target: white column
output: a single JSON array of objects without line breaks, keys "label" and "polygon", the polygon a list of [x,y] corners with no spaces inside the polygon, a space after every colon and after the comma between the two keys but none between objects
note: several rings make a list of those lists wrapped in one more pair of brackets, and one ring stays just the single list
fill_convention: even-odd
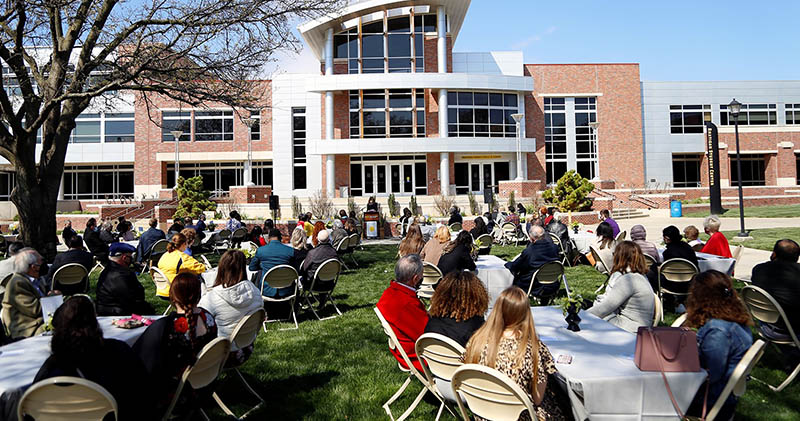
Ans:
[{"label": "white column", "polygon": [[[439,73],[447,73],[447,20],[444,6],[440,6],[437,10],[438,29],[437,50],[437,69]],[[449,135],[448,130],[448,103],[447,99],[448,91],[445,89],[439,89],[439,107],[439,136],[446,139]],[[440,152],[440,189],[442,195],[448,195],[450,183],[449,162],[449,152]]]},{"label": "white column", "polygon": [[252,173],[250,163],[247,159],[244,163],[243,176],[243,184],[244,186],[248,186],[253,185],[252,180]]},{"label": "white column", "polygon": [[[325,93],[325,140],[332,141],[334,137],[334,96],[333,92],[329,91]],[[326,192],[329,199],[335,196],[335,155],[326,155]],[[325,76],[333,76],[333,29],[331,28],[326,31],[325,57]]]},{"label": "white column", "polygon": [[437,10],[438,30],[437,48],[438,52],[437,57],[438,73],[447,73],[447,20],[444,6],[439,6]]},{"label": "white column", "polygon": [[440,152],[440,177],[441,195],[449,195],[449,181],[450,177],[449,172],[449,152]]}]

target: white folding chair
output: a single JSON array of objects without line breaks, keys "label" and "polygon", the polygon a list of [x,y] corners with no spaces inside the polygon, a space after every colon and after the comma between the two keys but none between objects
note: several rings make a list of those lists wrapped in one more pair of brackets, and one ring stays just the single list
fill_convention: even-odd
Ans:
[{"label": "white folding chair", "polygon": [[626,240],[627,234],[628,233],[624,230],[623,230],[619,232],[615,238],[615,243],[618,243]]},{"label": "white folding chair", "polygon": [[458,222],[455,222],[449,225],[450,232],[457,232],[462,231],[462,224]]},{"label": "white folding chair", "polygon": [[[164,421],[169,420],[183,390],[187,385],[194,390],[200,389],[207,386],[217,379],[228,356],[230,348],[230,342],[228,339],[219,337],[206,344],[198,354],[194,364],[188,367],[183,373],[177,387],[172,400],[167,409],[162,419]],[[204,411],[200,409],[201,415],[208,419]]]},{"label": "white folding chair", "polygon": [[598,251],[593,244],[589,246],[590,253],[593,258],[596,262],[594,267],[602,274],[606,275],[606,280],[599,286],[595,292],[596,294],[600,292],[606,286],[611,274],[611,266],[603,259]]},{"label": "white folding chair", "polygon": [[566,250],[559,237],[552,232],[548,232],[550,238],[557,247],[560,255],[562,264],[569,267],[570,263],[568,257],[566,253]]},{"label": "white folding chair", "polygon": [[519,238],[517,235],[517,228],[515,224],[510,222],[507,222],[502,224],[501,228],[503,233],[503,244],[505,245],[513,243],[517,246],[519,243]]},{"label": "white folding chair", "polygon": [[664,317],[662,303],[657,293],[653,293],[655,302],[654,313],[654,317],[653,321],[652,326],[658,326],[658,324]]},{"label": "white folding chair", "polygon": [[70,263],[58,268],[52,277],[52,289],[56,290],[60,290],[65,286],[79,285],[79,284],[84,283],[82,290],[82,292],[88,291],[88,272],[83,265],[76,263]]},{"label": "white folding chair", "polygon": [[732,258],[735,260],[733,270],[734,273],[741,259],[740,259],[743,252],[744,247],[740,244],[735,247],[732,253]]},{"label": "white folding chair", "polygon": [[481,255],[489,254],[490,253],[493,242],[492,238],[490,234],[483,234],[478,237],[474,242],[478,244],[478,254]]},{"label": "white folding chair", "polygon": [[115,399],[108,391],[98,384],[82,378],[65,376],[58,376],[39,381],[27,389],[20,399],[17,410],[17,416],[20,421],[30,417],[38,421],[103,420],[109,413],[113,413],[114,419],[118,419],[118,407]]},{"label": "white folding chair", "polygon": [[[159,269],[153,266],[150,270],[150,275],[154,283],[156,290],[157,291],[165,289],[169,289],[171,284],[168,277]],[[163,314],[165,315],[168,314],[172,306],[170,303]],[[161,299],[169,301],[169,298],[157,295]]]},{"label": "white folding chair", "polygon": [[350,236],[347,236],[342,239],[336,244],[335,249],[345,270],[350,270],[349,268],[343,260],[344,256],[350,248]]},{"label": "white folding chair", "polygon": [[[687,314],[685,313],[681,315],[671,324],[671,327],[682,327],[685,323],[687,318]],[[663,315],[661,319],[662,321],[663,319]],[[660,305],[660,301],[659,299],[659,303]]]},{"label": "white folding chair", "polygon": [[435,265],[429,262],[423,262],[423,279],[418,289],[417,294],[418,298],[429,300],[433,297],[434,289],[443,276],[441,270]]},{"label": "white folding chair", "polygon": [[[564,267],[559,261],[555,261],[546,263],[538,268],[531,277],[531,281],[527,293],[530,298],[534,283],[537,282],[542,286],[557,283],[563,280],[568,297],[570,296],[570,292],[565,275]],[[548,300],[557,294],[558,290],[557,289],[553,295],[531,297],[542,301],[545,305],[548,301]]]},{"label": "white folding chair", "polygon": [[422,366],[427,380],[434,392],[442,402],[438,411],[436,420],[440,419],[443,409],[447,408],[452,415],[457,416],[447,403],[456,402],[456,396],[452,394],[451,382],[453,373],[462,365],[461,358],[465,351],[463,347],[453,340],[443,335],[435,333],[425,333],[418,338],[415,344],[415,351],[419,359],[425,362]]},{"label": "white folding chair", "polygon": [[[768,292],[761,288],[753,285],[747,285],[742,290],[741,295],[753,319],[763,324],[775,324],[782,321],[786,328],[787,334],[785,338],[777,338],[765,335],[762,329],[757,329],[759,336],[768,342],[778,345],[794,346],[796,348],[800,349],[800,342],[788,318],[780,305]],[[784,381],[779,386],[768,385],[773,391],[780,392],[790,384],[800,372],[800,364],[798,364]]]},{"label": "white folding chair", "polygon": [[213,269],[213,267],[206,256],[204,254],[200,254],[202,255],[199,255],[201,261],[204,265],[206,267],[206,271]]},{"label": "white folding chair", "polygon": [[253,242],[252,241],[242,242],[240,249],[243,250],[248,250],[254,253],[258,250],[259,246]]},{"label": "white folding chair", "polygon": [[[299,282],[299,276],[296,270],[291,265],[277,265],[269,270],[262,278],[260,290],[263,293],[265,283],[271,287],[276,289],[294,287],[292,294],[285,297],[267,297],[262,295],[262,298],[265,303],[271,303],[288,302],[290,306],[291,317],[295,325],[294,329],[298,329],[298,325],[296,317],[295,306],[295,302],[298,294]],[[266,324],[270,322],[275,322],[280,320],[271,320],[265,319],[263,322],[263,328],[266,333]]]},{"label": "white folding chair", "polygon": [[527,393],[508,376],[492,368],[477,364],[465,364],[455,371],[452,378],[452,387],[454,395],[462,397],[457,401],[463,418],[467,421],[471,419],[468,414],[463,399],[473,415],[493,421],[516,421],[522,412],[527,410],[533,419],[536,415],[533,404],[528,397]]},{"label": "white folding chair", "polygon": [[146,262],[143,266],[141,274],[143,274],[150,269],[156,267],[154,256],[159,256],[167,252],[168,241],[166,239],[162,239],[155,242],[150,248],[150,250],[146,257],[147,257]]},{"label": "white folding chair", "polygon": [[[253,345],[259,333],[259,329],[266,317],[266,313],[264,309],[259,309],[246,316],[239,321],[230,336],[231,345],[239,349],[245,348]],[[238,417],[224,404],[216,391],[212,396],[223,411],[230,416],[240,420],[245,418],[245,417],[265,404],[264,400],[249,384],[239,370],[240,365],[235,367],[231,367],[226,369],[235,373],[247,391],[248,391],[259,400],[258,404],[247,411],[242,415]]]},{"label": "white folding chair", "polygon": [[[320,318],[317,310],[321,311],[328,302],[332,304],[337,314],[342,315],[333,299],[332,294],[338,281],[339,275],[341,271],[342,263],[337,259],[328,259],[321,264],[317,269],[314,274],[308,289],[304,289],[302,294],[309,308],[318,320],[325,320],[338,317],[334,315],[324,318]],[[320,288],[320,282],[324,282],[329,283],[330,287]],[[311,301],[312,299],[321,305],[316,310]]]},{"label": "white folding chair", "polygon": [[218,254],[220,250],[227,250],[230,246],[231,238],[232,234],[230,230],[226,229],[222,229],[219,233],[217,233],[216,239],[213,245],[214,252]]},{"label": "white folding chair", "polygon": [[[662,301],[662,307],[664,294],[668,294],[678,296],[689,296],[689,284],[694,276],[699,273],[698,268],[691,262],[685,259],[679,258],[674,258],[666,261],[661,264],[658,269],[658,275],[659,295]],[[685,284],[685,289],[677,290],[673,287],[667,288],[662,285],[662,276],[667,280],[677,285],[681,285]]]}]

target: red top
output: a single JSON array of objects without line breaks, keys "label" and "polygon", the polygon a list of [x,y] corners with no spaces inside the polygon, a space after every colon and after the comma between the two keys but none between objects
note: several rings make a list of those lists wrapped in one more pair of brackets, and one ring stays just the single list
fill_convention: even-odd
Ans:
[{"label": "red top", "polygon": [[[389,286],[383,293],[376,305],[393,330],[398,340],[399,344],[405,351],[412,363],[417,369],[423,370],[415,352],[415,342],[423,333],[428,320],[428,315],[426,309],[417,297],[415,291],[399,283],[392,281]],[[406,364],[398,350],[390,350],[403,368],[408,368]]]},{"label": "red top", "polygon": [[711,236],[701,251],[701,252],[716,255],[723,257],[730,258],[732,257],[729,244],[726,237],[720,232],[713,233]]}]

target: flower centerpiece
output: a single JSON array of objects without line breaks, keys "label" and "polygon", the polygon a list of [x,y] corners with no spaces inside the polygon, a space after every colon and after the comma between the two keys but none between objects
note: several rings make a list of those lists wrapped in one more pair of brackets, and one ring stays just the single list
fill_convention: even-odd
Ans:
[{"label": "flower centerpiece", "polygon": [[567,322],[567,329],[576,332],[580,331],[579,322],[580,324],[581,319],[578,314],[582,304],[583,300],[582,296],[579,294],[574,294],[570,297],[565,297],[561,299],[561,308]]},{"label": "flower centerpiece", "polygon": [[571,224],[573,231],[576,235],[583,227],[583,224],[580,223],[576,221],[573,221]]}]

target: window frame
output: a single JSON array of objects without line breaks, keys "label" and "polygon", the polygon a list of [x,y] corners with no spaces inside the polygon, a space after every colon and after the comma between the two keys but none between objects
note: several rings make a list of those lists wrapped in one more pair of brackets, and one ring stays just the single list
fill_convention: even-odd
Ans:
[{"label": "window frame", "polygon": [[[702,134],[705,130],[705,121],[711,121],[711,104],[678,104],[669,106],[670,124],[670,134]],[[700,114],[701,120],[701,125],[686,124],[686,118],[687,114]],[[680,123],[675,125],[674,116],[680,116]]]},{"label": "window frame", "polygon": [[[777,104],[773,103],[755,103],[753,104],[742,104],[740,112],[738,116],[738,124],[741,126],[773,126],[778,124],[777,115]],[[720,104],[720,126],[734,126],[728,110],[728,104]],[[766,113],[767,117],[767,123],[765,124],[758,123],[758,124],[751,123],[752,115],[759,113]]]}]

